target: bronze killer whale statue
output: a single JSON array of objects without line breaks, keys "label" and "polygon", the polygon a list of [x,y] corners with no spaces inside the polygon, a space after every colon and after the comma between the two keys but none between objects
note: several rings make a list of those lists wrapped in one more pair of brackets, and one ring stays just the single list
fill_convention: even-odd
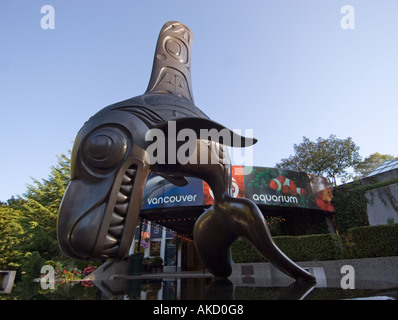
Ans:
[{"label": "bronze killer whale statue", "polygon": [[[144,94],[106,107],[90,118],[79,131],[75,140],[71,157],[71,179],[60,205],[57,226],[58,243],[62,251],[71,258],[85,260],[106,259],[111,258],[120,260],[127,256],[138,220],[141,206],[142,198],[148,175],[153,171],[178,186],[186,185],[188,176],[199,178],[208,183],[214,195],[214,204],[199,217],[194,226],[193,237],[197,252],[204,266],[216,277],[228,277],[232,272],[229,255],[229,247],[240,236],[249,241],[262,255],[283,272],[295,279],[314,281],[314,277],[287,257],[274,243],[264,218],[257,205],[248,199],[232,197],[232,183],[231,168],[226,149],[219,141],[212,141],[211,137],[200,139],[200,129],[226,130],[231,137],[221,142],[238,148],[255,144],[255,139],[242,137],[210,119],[199,108],[194,105],[190,71],[192,36],[191,30],[180,22],[170,21],[162,27],[157,43],[152,71],[148,87]],[[145,139],[148,130],[155,128],[162,130],[167,136],[170,120],[174,123],[176,132],[187,127],[197,134],[195,160],[185,163],[151,163],[147,150],[151,142]],[[204,152],[221,160],[216,163],[200,163],[200,155]]]}]

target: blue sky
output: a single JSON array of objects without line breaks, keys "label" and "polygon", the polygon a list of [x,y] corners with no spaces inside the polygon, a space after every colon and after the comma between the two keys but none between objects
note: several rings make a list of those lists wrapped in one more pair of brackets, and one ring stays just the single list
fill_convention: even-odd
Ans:
[{"label": "blue sky", "polygon": [[[1,125],[0,200],[5,201],[13,195],[22,195],[34,177],[39,180],[49,177],[50,166],[57,164],[56,156],[71,149],[76,134],[87,119],[105,106],[143,93],[147,88],[158,33],[165,21],[176,20],[187,25],[193,32],[192,78],[195,104],[213,119],[233,129],[252,129],[258,141],[253,150],[255,165],[273,167],[277,162],[293,153],[293,144],[301,142],[304,135],[312,140],[333,134],[342,139],[349,137],[358,145],[363,158],[375,152],[397,155],[398,83],[398,0],[367,1],[363,0],[293,1],[239,0],[146,1],[118,0],[110,1],[0,0],[0,95]],[[40,10],[44,4],[55,8],[55,30],[42,30],[40,22],[43,15]],[[355,30],[341,29],[341,7],[348,4],[355,9]]]}]

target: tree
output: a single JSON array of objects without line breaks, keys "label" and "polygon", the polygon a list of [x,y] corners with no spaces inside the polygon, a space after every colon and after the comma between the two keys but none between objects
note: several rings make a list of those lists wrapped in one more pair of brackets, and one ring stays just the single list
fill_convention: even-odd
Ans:
[{"label": "tree", "polygon": [[355,167],[355,172],[357,173],[358,177],[359,178],[363,178],[365,177],[378,167],[378,166],[386,161],[391,160],[398,159],[398,158],[388,154],[381,154],[377,152],[374,153],[367,157]]},{"label": "tree", "polygon": [[0,243],[0,269],[15,270],[19,267],[23,254],[18,248],[22,238],[24,231],[20,223],[21,216],[21,212],[19,210],[15,210],[5,205],[0,205],[0,228],[1,232]]},{"label": "tree", "polygon": [[28,265],[33,252],[44,260],[70,260],[61,254],[58,246],[56,232],[56,221],[58,212],[58,208],[70,178],[70,161],[68,157],[62,154],[58,157],[58,165],[51,167],[51,172],[48,178],[41,181],[33,179],[35,185],[29,185],[26,192],[23,197],[11,198],[7,202],[0,205],[0,228],[1,232],[0,243],[0,269],[7,268],[15,270],[19,268],[24,268]]},{"label": "tree", "polygon": [[[45,264],[56,265],[58,269],[69,269],[77,268],[82,269],[94,263],[86,261],[75,261],[65,256],[59,249],[56,231],[56,222],[60,203],[70,180],[70,159],[62,153],[58,158],[57,166],[51,166],[51,172],[47,179],[40,181],[33,179],[33,184],[28,186],[23,196],[9,199],[6,204],[0,204],[0,269],[4,268],[8,269],[17,270],[16,286],[13,290],[18,298],[29,299],[37,293],[39,286],[31,280],[39,276],[41,267]],[[100,264],[100,260],[93,264]]]},{"label": "tree", "polygon": [[353,141],[351,137],[344,139],[338,139],[335,135],[331,135],[326,139],[319,137],[315,142],[306,137],[303,137],[303,141],[299,144],[294,144],[295,154],[281,160],[281,162],[276,164],[276,168],[283,168],[305,172],[330,178],[336,187],[336,179],[340,178],[344,181],[354,176],[348,170],[354,167],[362,160],[358,152],[359,148]]},{"label": "tree", "polygon": [[27,191],[23,196],[25,198],[20,200],[19,205],[20,209],[23,213],[23,217],[21,223],[26,231],[26,238],[22,245],[23,249],[26,253],[37,251],[45,260],[51,260],[60,255],[57,241],[56,230],[56,223],[59,206],[68,183],[70,179],[70,160],[66,155],[62,154],[58,157],[58,164],[51,167],[51,172],[48,178],[41,181],[33,179],[35,185],[28,185]]}]

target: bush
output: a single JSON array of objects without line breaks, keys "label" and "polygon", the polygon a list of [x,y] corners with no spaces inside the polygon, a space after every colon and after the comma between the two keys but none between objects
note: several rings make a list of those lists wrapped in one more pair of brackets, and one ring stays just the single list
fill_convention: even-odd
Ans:
[{"label": "bush", "polygon": [[162,266],[163,264],[163,260],[160,256],[156,256],[152,258],[151,259],[150,265],[151,264],[153,266]]},{"label": "bush", "polygon": [[342,256],[343,244],[340,236],[330,233],[328,234],[319,234],[299,236],[291,236],[275,237],[274,240],[276,244],[288,257],[294,261],[314,261],[333,260],[340,259]]},{"label": "bush", "polygon": [[347,237],[350,251],[354,258],[382,257],[383,256],[393,256],[398,255],[398,223],[393,225],[387,225],[369,226],[357,227],[349,229]]},{"label": "bush", "polygon": [[44,264],[44,260],[41,256],[39,252],[35,251],[27,255],[28,256],[26,260],[22,263],[21,267],[23,276],[23,278],[33,281],[33,279],[41,277],[40,276],[40,272],[41,268]]},{"label": "bush", "polygon": [[238,239],[232,244],[231,249],[232,258],[235,263],[260,262],[266,262],[266,261],[259,252],[252,247],[249,243],[242,239]]},{"label": "bush", "polygon": [[367,213],[367,208],[368,200],[365,196],[365,192],[371,187],[365,187],[360,185],[359,182],[355,182],[355,183],[336,188],[334,190],[332,204],[334,205],[335,209],[334,215],[339,233],[345,233],[350,228],[369,225]]},{"label": "bush", "polygon": [[[341,259],[343,246],[340,236],[333,234],[314,234],[316,235],[292,236],[281,236],[273,238],[277,246],[293,261],[316,261]],[[239,239],[234,242],[231,248],[233,260],[237,263],[260,262],[267,261],[252,246],[242,239]]]}]

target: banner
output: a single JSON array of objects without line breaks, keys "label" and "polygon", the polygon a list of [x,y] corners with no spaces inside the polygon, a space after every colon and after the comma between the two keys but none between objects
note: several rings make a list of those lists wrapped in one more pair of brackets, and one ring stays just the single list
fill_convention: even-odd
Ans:
[{"label": "banner", "polygon": [[326,178],[306,174],[306,173],[288,170],[273,168],[257,167],[253,167],[251,173],[244,176],[245,186],[245,197],[260,205],[267,205],[287,207],[293,207],[313,209],[328,211],[333,211],[334,209],[331,203],[332,197],[332,191]]},{"label": "banner", "polygon": [[142,206],[142,210],[148,209],[172,207],[185,206],[196,206],[204,204],[203,195],[203,181],[199,179],[187,177],[188,185],[183,187],[177,187],[158,175],[151,174],[148,179],[144,192]]},{"label": "banner", "polygon": [[[247,198],[259,205],[305,208],[333,212],[334,209],[331,203],[332,197],[332,190],[326,178],[295,171],[275,168],[259,167],[254,167],[250,168],[239,166],[232,166],[232,189],[233,197],[240,198]],[[158,175],[153,174],[149,177],[143,196],[142,210],[158,208],[189,206],[207,206],[212,205],[214,200],[212,192],[207,183],[199,179],[193,178],[187,178],[189,185],[182,187],[177,187]]]}]

